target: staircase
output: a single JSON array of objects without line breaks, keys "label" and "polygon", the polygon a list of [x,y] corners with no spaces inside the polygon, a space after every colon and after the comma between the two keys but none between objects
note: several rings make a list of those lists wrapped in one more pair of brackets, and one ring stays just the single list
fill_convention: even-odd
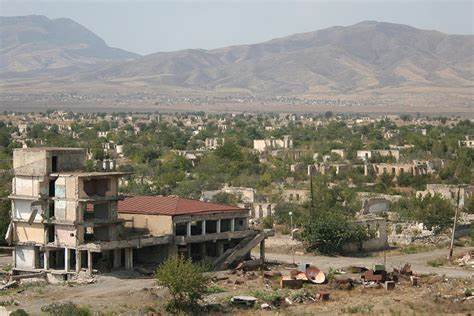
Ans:
[{"label": "staircase", "polygon": [[236,261],[240,260],[245,257],[248,253],[262,241],[269,236],[273,236],[274,232],[271,230],[267,230],[263,231],[256,231],[256,234],[253,234],[243,239],[234,247],[229,249],[222,254],[214,263],[214,270],[222,270],[227,268],[231,265]]}]

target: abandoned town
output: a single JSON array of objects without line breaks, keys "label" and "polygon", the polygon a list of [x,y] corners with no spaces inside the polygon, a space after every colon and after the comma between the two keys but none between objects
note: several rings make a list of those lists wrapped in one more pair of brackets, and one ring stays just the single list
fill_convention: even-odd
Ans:
[{"label": "abandoned town", "polygon": [[474,186],[472,173],[474,122],[458,117],[367,116],[327,113],[298,115],[288,113],[270,114],[143,113],[87,114],[51,110],[43,113],[8,112],[1,115],[2,165],[2,240],[5,245],[0,260],[4,280],[0,292],[5,313],[21,310],[29,314],[149,314],[186,313],[221,314],[287,313],[308,314],[382,314],[471,313],[474,306],[474,229]]},{"label": "abandoned town", "polygon": [[470,0],[379,1],[359,0],[333,1],[294,1],[30,0],[0,0],[0,316],[238,315],[474,315],[474,2]]}]

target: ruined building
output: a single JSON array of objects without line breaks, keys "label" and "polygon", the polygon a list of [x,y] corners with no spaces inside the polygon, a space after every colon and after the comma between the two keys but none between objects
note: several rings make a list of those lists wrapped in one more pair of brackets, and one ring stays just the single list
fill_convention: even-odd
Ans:
[{"label": "ruined building", "polygon": [[[86,150],[71,148],[26,148],[14,150],[13,159],[14,175],[10,198],[12,202],[11,222],[5,238],[14,245],[13,268],[14,273],[44,271],[63,277],[85,270],[91,273],[95,270],[106,271],[116,268],[132,269],[135,262],[139,262],[144,258],[156,257],[159,262],[171,254],[180,252],[197,260],[207,257],[215,258],[216,267],[247,255],[252,247],[265,240],[266,233],[248,229],[248,210],[195,201],[187,202],[177,201],[174,214],[172,204],[177,198],[150,197],[130,198],[123,201],[118,192],[118,180],[126,173],[114,172],[85,172]],[[118,202],[121,206],[121,214],[117,212]],[[183,204],[191,207],[181,208]]]}]

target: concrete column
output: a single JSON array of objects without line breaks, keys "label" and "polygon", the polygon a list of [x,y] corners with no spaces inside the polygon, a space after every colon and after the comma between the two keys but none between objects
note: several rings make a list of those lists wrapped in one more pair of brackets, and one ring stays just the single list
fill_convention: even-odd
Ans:
[{"label": "concrete column", "polygon": [[205,235],[206,233],[206,220],[203,220],[202,223],[202,235]]},{"label": "concrete column", "polygon": [[187,222],[187,235],[188,237],[191,236],[191,222]]},{"label": "concrete column", "polygon": [[114,249],[113,252],[113,268],[119,268],[121,265],[121,249]]},{"label": "concrete column", "polygon": [[232,218],[231,221],[231,232],[234,232],[235,230],[235,218]]},{"label": "concrete column", "polygon": [[260,243],[260,257],[261,265],[263,266],[265,262],[265,239],[263,239]]},{"label": "concrete column", "polygon": [[82,262],[81,258],[82,260],[82,252],[78,249],[76,249],[76,265],[75,270],[76,268],[76,273],[79,273],[81,270]]},{"label": "concrete column", "polygon": [[70,250],[67,248],[65,248],[64,263],[64,268],[65,272],[69,272]]},{"label": "concrete column", "polygon": [[219,233],[221,232],[221,219],[219,219],[218,221],[217,219],[216,228],[216,232]]},{"label": "concrete column", "polygon": [[12,253],[13,267],[17,268],[16,267],[16,248],[13,248]]},{"label": "concrete column", "polygon": [[44,268],[45,270],[49,270],[50,267],[49,262],[49,250],[45,250],[44,255],[43,253],[44,257]]},{"label": "concrete column", "polygon": [[217,242],[217,251],[219,258],[224,252],[224,244],[222,242],[218,241]]},{"label": "concrete column", "polygon": [[90,251],[87,252],[88,271],[91,275],[93,271],[93,257],[92,259],[93,253]]},{"label": "concrete column", "polygon": [[125,248],[125,267],[128,271],[129,270],[133,269],[133,249],[131,248]]}]

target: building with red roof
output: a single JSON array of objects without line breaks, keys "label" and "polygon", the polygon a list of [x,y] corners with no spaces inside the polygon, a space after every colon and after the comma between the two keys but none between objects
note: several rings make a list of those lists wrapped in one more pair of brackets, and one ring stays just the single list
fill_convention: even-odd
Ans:
[{"label": "building with red roof", "polygon": [[137,257],[156,261],[161,261],[171,253],[178,253],[196,260],[210,259],[214,260],[221,256],[228,250],[235,247],[244,240],[256,236],[260,232],[248,228],[249,210],[235,206],[212,203],[172,196],[132,196],[118,202],[117,207],[118,217],[125,221],[125,226],[131,234],[139,233],[155,237],[171,236],[173,242],[169,245],[143,248],[136,251],[141,252],[146,252],[146,254],[138,254]]}]

